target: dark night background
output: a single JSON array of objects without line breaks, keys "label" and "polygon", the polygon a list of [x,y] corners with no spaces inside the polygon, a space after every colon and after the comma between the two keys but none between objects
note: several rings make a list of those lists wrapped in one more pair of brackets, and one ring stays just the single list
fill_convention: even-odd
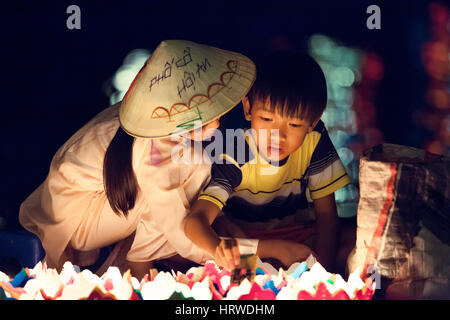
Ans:
[{"label": "dark night background", "polygon": [[[1,201],[0,214],[8,217],[9,226],[16,224],[19,205],[45,178],[54,153],[70,136],[96,114],[109,105],[109,98],[102,88],[107,79],[112,77],[128,52],[136,48],[155,49],[163,39],[185,39],[240,52],[256,60],[273,48],[276,38],[288,39],[294,49],[305,49],[308,37],[315,33],[322,33],[347,45],[374,51],[383,59],[385,73],[375,103],[377,110],[377,122],[386,142],[421,147],[428,133],[413,123],[412,113],[423,105],[427,77],[421,61],[420,47],[429,37],[427,1],[275,1],[265,3],[258,1],[211,1],[192,4],[184,1],[71,1],[5,1],[0,7],[2,112],[1,139],[2,182],[0,187]],[[366,28],[367,6],[377,4],[381,9],[381,30],[370,30]],[[70,30],[65,26],[68,15],[65,10],[72,3],[81,8],[81,30]]]}]

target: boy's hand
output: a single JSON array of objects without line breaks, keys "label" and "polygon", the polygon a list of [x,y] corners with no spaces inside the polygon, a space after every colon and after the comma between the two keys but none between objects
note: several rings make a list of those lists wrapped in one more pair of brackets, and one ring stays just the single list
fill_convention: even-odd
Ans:
[{"label": "boy's hand", "polygon": [[294,262],[304,262],[312,253],[314,256],[314,252],[307,246],[303,244],[292,241],[287,241],[280,249],[280,257],[278,258],[288,269]]},{"label": "boy's hand", "polygon": [[293,263],[305,261],[309,256],[311,254],[315,255],[315,253],[307,246],[303,244],[288,240],[260,240],[258,248],[259,253],[261,258],[274,258],[280,261],[285,267],[289,268]]},{"label": "boy's hand", "polygon": [[229,239],[221,239],[221,240],[215,251],[214,258],[217,264],[231,271],[236,268],[235,267],[239,265],[240,261],[240,254],[238,246],[238,241],[233,238]]}]

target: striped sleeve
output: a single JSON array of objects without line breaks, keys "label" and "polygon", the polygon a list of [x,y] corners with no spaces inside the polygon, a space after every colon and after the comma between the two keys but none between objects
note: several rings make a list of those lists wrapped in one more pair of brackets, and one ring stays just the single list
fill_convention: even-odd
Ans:
[{"label": "striped sleeve", "polygon": [[201,193],[198,199],[202,199],[210,201],[217,205],[221,210],[231,194],[237,186],[241,183],[242,179],[242,173],[240,168],[235,164],[230,162],[225,159],[224,163],[213,163],[211,170],[211,179],[209,183]]},{"label": "striped sleeve", "polygon": [[249,161],[254,157],[245,138],[245,131],[240,129],[231,134],[226,134],[223,143],[221,152],[212,160],[211,175],[211,179],[209,184],[205,188],[200,195],[199,198],[213,202],[221,209],[223,208],[234,189],[240,185],[242,181],[242,173],[241,168],[245,163]]},{"label": "striped sleeve", "polygon": [[310,194],[312,199],[315,200],[326,196],[337,191],[339,189],[350,183],[350,179],[341,161],[324,125],[321,121],[315,130],[319,131],[321,135],[320,139],[312,155],[309,168],[309,182],[308,180]]}]

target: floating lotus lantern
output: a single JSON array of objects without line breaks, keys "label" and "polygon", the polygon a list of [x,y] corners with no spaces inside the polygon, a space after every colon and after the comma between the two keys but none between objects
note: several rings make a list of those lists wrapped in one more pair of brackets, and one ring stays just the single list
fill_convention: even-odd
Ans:
[{"label": "floating lotus lantern", "polygon": [[191,268],[186,273],[176,272],[158,272],[153,269],[140,282],[127,271],[122,275],[117,268],[111,267],[100,277],[87,270],[81,271],[69,262],[65,263],[61,273],[47,267],[45,263],[40,262],[32,269],[25,268],[12,279],[0,271],[0,299],[33,300],[153,300],[180,299],[209,300],[288,300],[323,299],[327,300],[367,300],[372,298],[375,288],[375,284],[368,281],[364,282],[360,277],[359,270],[349,276],[347,282],[338,274],[332,274],[328,272],[317,262],[306,261],[301,263],[296,263],[287,270],[280,269],[276,270],[270,264],[261,262],[258,258],[256,272],[252,277],[244,279],[238,283],[231,281],[232,275],[229,271],[221,269],[212,261],[207,262],[204,266]]}]

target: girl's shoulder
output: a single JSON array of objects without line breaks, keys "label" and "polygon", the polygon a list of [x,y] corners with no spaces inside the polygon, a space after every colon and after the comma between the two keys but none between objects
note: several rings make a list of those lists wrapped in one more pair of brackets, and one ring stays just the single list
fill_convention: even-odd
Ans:
[{"label": "girl's shoulder", "polygon": [[80,170],[84,172],[87,170],[102,180],[103,163],[106,150],[117,131],[120,125],[118,118],[118,104],[107,108],[98,114],[69,138],[58,150],[53,158],[51,167],[60,171],[64,171],[67,169],[73,172],[77,172]]},{"label": "girl's shoulder", "polygon": [[70,137],[58,151],[63,154],[67,152],[82,153],[87,151],[86,148],[91,149],[104,149],[105,151],[118,129],[120,125],[118,117],[118,105],[117,104],[107,108],[98,114],[81,128]]}]

